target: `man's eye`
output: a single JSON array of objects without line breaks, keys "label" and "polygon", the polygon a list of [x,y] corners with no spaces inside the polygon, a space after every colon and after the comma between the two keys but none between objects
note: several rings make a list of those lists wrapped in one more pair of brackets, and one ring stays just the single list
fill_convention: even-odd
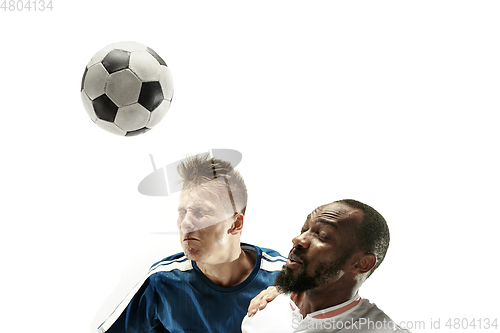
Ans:
[{"label": "man's eye", "polygon": [[318,233],[317,233],[319,238],[322,239],[326,239],[329,237],[327,237],[328,235],[326,233],[320,232]]},{"label": "man's eye", "polygon": [[186,210],[182,209],[180,210],[178,210],[178,214],[181,215],[185,215],[186,214]]},{"label": "man's eye", "polygon": [[307,231],[309,229],[301,229],[300,233],[302,234],[303,233]]}]

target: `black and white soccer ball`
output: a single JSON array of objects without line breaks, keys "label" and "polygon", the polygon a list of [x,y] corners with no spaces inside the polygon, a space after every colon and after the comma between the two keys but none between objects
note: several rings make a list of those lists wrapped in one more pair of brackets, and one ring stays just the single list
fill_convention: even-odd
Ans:
[{"label": "black and white soccer ball", "polygon": [[165,61],[152,49],[142,44],[134,42],[121,42],[109,45],[97,52],[87,65],[83,75],[81,87],[81,96],[86,110],[93,122],[100,127],[112,133],[124,136],[130,136],[144,133],[156,125],[162,120],[169,109],[173,94],[173,82],[171,73]]}]

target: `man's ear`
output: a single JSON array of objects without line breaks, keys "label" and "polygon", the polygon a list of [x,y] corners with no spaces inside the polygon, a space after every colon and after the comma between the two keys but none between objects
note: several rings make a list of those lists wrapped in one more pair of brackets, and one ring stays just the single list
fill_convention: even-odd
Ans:
[{"label": "man's ear", "polygon": [[359,273],[363,274],[368,272],[374,267],[376,263],[376,259],[375,255],[371,254],[364,254],[360,259],[355,265],[355,270]]},{"label": "man's ear", "polygon": [[236,235],[242,232],[244,216],[242,213],[237,213],[234,215],[234,219],[235,219],[230,228],[228,231],[229,234]]}]

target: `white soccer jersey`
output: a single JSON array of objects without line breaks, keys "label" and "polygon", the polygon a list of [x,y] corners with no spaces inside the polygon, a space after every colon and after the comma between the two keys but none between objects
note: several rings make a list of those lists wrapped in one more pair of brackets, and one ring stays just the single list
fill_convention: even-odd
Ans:
[{"label": "white soccer jersey", "polygon": [[385,333],[404,332],[409,333],[410,331],[402,329],[375,305],[357,295],[348,301],[338,305],[308,314],[304,319],[299,309],[293,300],[297,295],[287,296],[282,294],[276,297],[276,299],[267,304],[266,308],[258,312],[252,317],[245,317],[242,323],[242,333],[264,333],[268,332],[277,333],[293,333],[346,332],[370,333],[368,332]]}]

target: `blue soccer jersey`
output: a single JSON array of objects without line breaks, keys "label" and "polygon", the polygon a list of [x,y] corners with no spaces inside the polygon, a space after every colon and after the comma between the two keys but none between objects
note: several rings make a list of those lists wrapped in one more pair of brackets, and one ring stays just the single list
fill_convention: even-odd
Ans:
[{"label": "blue soccer jersey", "polygon": [[148,274],[136,286],[115,310],[111,315],[99,328],[99,332],[114,333],[140,333],[211,332],[215,333],[226,332],[232,333],[241,332],[241,324],[251,299],[264,289],[274,284],[276,276],[287,260],[276,251],[242,243],[241,248],[246,251],[254,251],[257,255],[256,263],[250,275],[241,283],[235,286],[227,288],[221,287],[213,283],[200,271],[195,262],[187,259],[183,252],[166,258],[152,266]]}]

